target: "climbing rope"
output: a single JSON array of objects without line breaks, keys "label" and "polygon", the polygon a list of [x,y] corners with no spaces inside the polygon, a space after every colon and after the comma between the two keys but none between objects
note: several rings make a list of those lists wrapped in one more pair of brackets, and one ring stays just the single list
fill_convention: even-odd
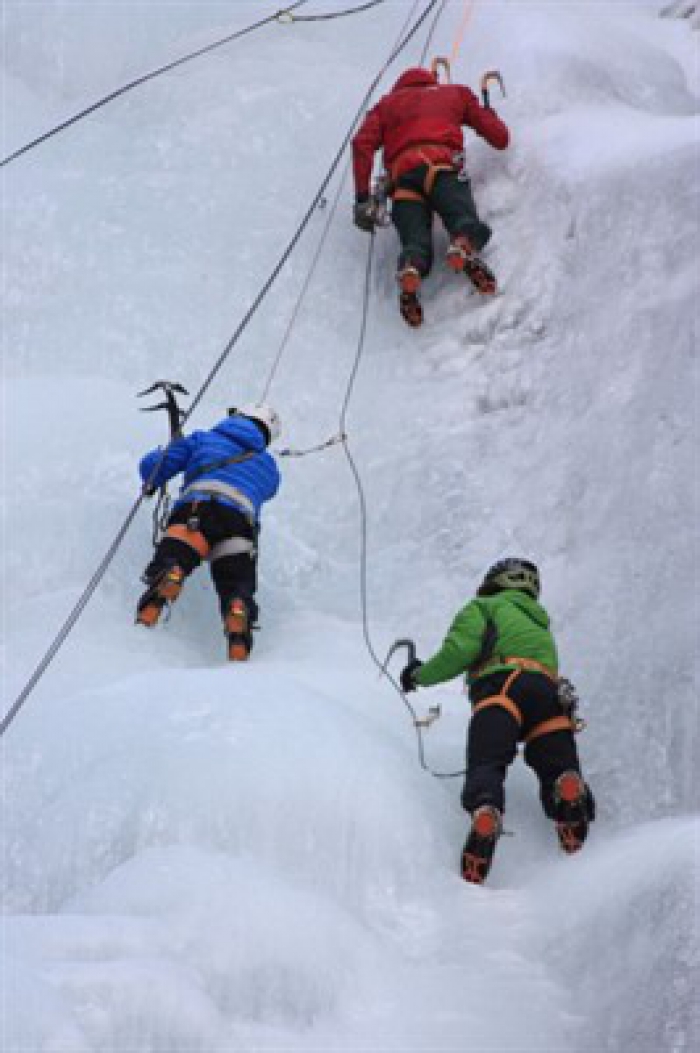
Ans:
[{"label": "climbing rope", "polygon": [[380,5],[386,2],[386,0],[369,0],[369,2],[356,7],[322,15],[314,15],[298,16],[291,14],[291,8],[284,11],[280,11],[277,17],[280,22],[284,24],[290,24],[296,22],[314,22],[332,20],[350,15],[360,13]]},{"label": "climbing rope", "polygon": [[[183,428],[192,415],[249,323],[272,287],[279,274],[292,253],[332,178],[349,143],[355,128],[375,89],[390,66],[413,38],[439,1],[429,0],[427,6],[406,35],[394,48],[367,90],[346,135],[313,199],[295,232],[266,281],[211,369],[182,419]],[[103,559],[51,644],[18,696],[0,723],[0,737],[4,734],[40,680],[72,630],[113,560],[167,454],[170,442],[164,448],[149,478],[145,483]]]},{"label": "climbing rope", "polygon": [[365,344],[376,233],[371,231],[365,271],[361,321],[355,356],[348,381],[339,419],[339,432],[343,437],[342,445],[357,489],[361,520],[360,539],[360,598],[363,636],[366,648],[372,661],[379,671],[390,683],[399,696],[410,715],[417,739],[419,763],[424,770],[436,778],[443,779],[462,777],[466,771],[436,772],[426,761],[423,733],[423,728],[429,724],[429,720],[418,718],[416,711],[395,679],[388,671],[386,663],[381,661],[374,647],[369,629],[368,602],[368,520],[366,496],[360,472],[351,451],[347,435],[347,413],[352,396]]},{"label": "climbing rope", "polygon": [[453,42],[449,62],[452,66],[456,61],[466,32],[472,17],[475,5],[475,0],[465,0],[465,6],[462,18]]},{"label": "climbing rope", "polygon": [[448,0],[442,0],[433,20],[420,57],[419,65],[424,66],[426,61],[428,52],[431,46],[436,29],[441,17],[445,10]]},{"label": "climbing rope", "polygon": [[328,237],[344,188],[349,166],[346,167],[340,181],[331,207],[326,218],[320,238],[312,261],[290,317],[275,358],[273,362],[259,400],[260,404],[266,402],[271,386],[279,368],[282,358],[287,347],[315,273]]},{"label": "climbing rope", "polygon": [[[262,391],[259,401],[263,403],[267,401],[269,392],[276,375],[314,277],[343,194],[351,165],[349,160],[344,169],[331,207],[327,211],[326,219],[314,256],[299,294]],[[419,5],[420,0],[415,0],[399,32],[395,43],[396,47],[410,24]],[[324,443],[307,452],[325,448],[330,444]]]},{"label": "climbing rope", "polygon": [[[445,72],[445,83],[451,83],[451,68],[457,60],[464,38],[467,29],[474,11],[476,0],[466,0],[463,14],[454,39],[449,57],[435,57],[431,64],[431,70],[437,77],[440,67]],[[448,0],[444,0],[433,21],[430,32],[421,56],[421,65],[425,65],[427,55],[435,30],[446,7]]]},{"label": "climbing rope", "polygon": [[[16,150],[0,161],[0,169],[74,124],[132,90],[203,55],[211,52],[279,19],[282,12],[278,11],[263,19],[200,48],[134,79],[121,87],[113,91]],[[298,0],[285,10],[291,12],[309,2],[309,0]]]}]

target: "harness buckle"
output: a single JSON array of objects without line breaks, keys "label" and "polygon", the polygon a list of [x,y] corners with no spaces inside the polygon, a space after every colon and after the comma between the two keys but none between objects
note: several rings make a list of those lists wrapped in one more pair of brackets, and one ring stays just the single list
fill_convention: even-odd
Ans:
[{"label": "harness buckle", "polygon": [[467,183],[470,179],[469,174],[466,168],[466,155],[464,151],[460,151],[453,154],[452,158],[452,162],[457,172],[457,178],[459,182]]}]

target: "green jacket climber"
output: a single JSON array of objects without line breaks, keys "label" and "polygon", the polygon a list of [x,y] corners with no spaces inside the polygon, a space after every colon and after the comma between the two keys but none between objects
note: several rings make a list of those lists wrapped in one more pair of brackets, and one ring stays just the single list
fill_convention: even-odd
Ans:
[{"label": "green jacket climber", "polygon": [[[432,686],[465,674],[470,684],[483,675],[516,667],[505,660],[511,656],[534,660],[555,673],[559,672],[556,646],[549,628],[549,616],[539,602],[526,593],[516,589],[509,589],[492,596],[474,598],[456,615],[440,649],[414,673],[415,683],[422,687]],[[497,638],[494,653],[478,668],[469,673],[469,669],[480,655],[489,618],[495,627]]]},{"label": "green jacket climber", "polygon": [[467,765],[461,803],[473,820],[462,851],[461,872],[467,882],[481,884],[489,873],[505,807],[504,785],[508,768],[517,755],[518,743],[524,744],[524,761],[537,774],[544,813],[554,822],[561,849],[569,855],[581,849],[596,811],[591,789],[584,781],[574,738],[576,694],[572,684],[559,676],[557,650],[550,628],[549,616],[539,602],[541,582],[537,565],[520,557],[507,557],[489,568],[475,598],[456,615],[439,651],[424,664],[413,654],[399,678],[404,693],[466,675],[472,709],[467,742]]}]

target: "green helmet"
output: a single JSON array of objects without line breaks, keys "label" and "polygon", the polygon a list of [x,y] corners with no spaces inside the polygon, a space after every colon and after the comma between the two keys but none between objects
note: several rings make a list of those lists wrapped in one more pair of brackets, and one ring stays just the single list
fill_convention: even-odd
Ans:
[{"label": "green helmet", "polygon": [[489,568],[479,589],[477,594],[484,596],[493,594],[503,589],[517,589],[525,592],[538,599],[540,591],[540,579],[538,569],[534,563],[524,559],[511,557],[500,560]]}]

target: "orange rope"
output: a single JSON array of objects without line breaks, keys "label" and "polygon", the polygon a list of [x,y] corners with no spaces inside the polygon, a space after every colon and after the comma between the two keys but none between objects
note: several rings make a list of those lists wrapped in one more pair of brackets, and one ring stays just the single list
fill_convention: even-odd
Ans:
[{"label": "orange rope", "polygon": [[466,0],[464,13],[453,43],[450,58],[450,65],[454,64],[457,58],[461,45],[475,7],[476,0]]}]

